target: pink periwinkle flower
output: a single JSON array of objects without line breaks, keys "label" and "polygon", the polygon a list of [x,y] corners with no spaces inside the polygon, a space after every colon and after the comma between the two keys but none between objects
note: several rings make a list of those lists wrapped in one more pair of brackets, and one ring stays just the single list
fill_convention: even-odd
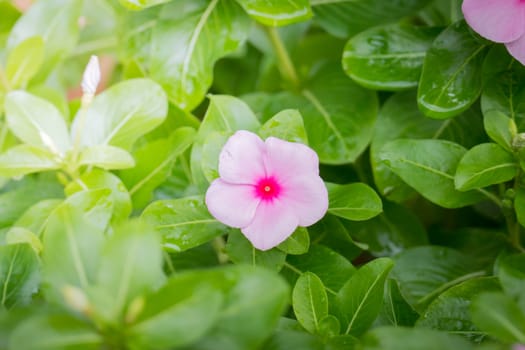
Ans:
[{"label": "pink periwinkle flower", "polygon": [[512,348],[512,350],[525,350],[525,345],[519,344],[514,344]]},{"label": "pink periwinkle flower", "polygon": [[206,193],[206,204],[211,214],[219,221],[229,226],[239,228],[256,249],[265,250],[273,248],[288,238],[298,226],[310,226],[322,218],[328,209],[328,197],[327,190],[319,174],[319,162],[317,154],[308,146],[298,143],[288,142],[271,136],[264,141],[254,133],[241,130],[230,137],[220,153],[218,170],[220,177],[212,182]]},{"label": "pink periwinkle flower", "polygon": [[474,30],[482,36],[492,41],[500,43],[504,43],[507,49],[512,56],[525,65],[525,0],[463,0],[462,9],[466,21]]}]

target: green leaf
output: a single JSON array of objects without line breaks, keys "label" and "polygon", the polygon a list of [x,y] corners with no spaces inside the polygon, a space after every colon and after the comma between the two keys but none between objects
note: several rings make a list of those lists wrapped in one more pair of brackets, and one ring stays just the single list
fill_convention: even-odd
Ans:
[{"label": "green leaf", "polygon": [[514,121],[503,113],[496,110],[492,110],[484,113],[484,117],[483,121],[484,123],[484,127],[488,136],[507,151],[512,151],[512,142],[517,133],[517,127]]},{"label": "green leaf", "polygon": [[6,95],[5,104],[5,109],[7,122],[10,130],[21,140],[26,143],[37,147],[44,148],[55,154],[63,156],[66,151],[70,149],[70,138],[67,126],[63,117],[55,106],[46,100],[40,98],[23,91],[14,91]]},{"label": "green leaf", "polygon": [[455,285],[475,277],[479,277],[484,275],[485,271],[477,271],[472,259],[451,248],[435,246],[422,246],[408,249],[396,256],[395,261],[396,264],[390,276],[398,282],[401,293],[408,303],[417,311],[421,313],[425,310],[426,306],[439,295]]},{"label": "green leaf", "polygon": [[90,222],[100,231],[104,232],[108,229],[114,208],[114,204],[112,194],[110,189],[104,189],[84,190],[76,192],[71,195],[64,201],[63,205],[67,205],[81,212],[85,219]]},{"label": "green leaf", "polygon": [[42,244],[40,240],[37,235],[28,230],[24,228],[18,227],[13,227],[5,234],[5,242],[7,245],[16,244],[21,244],[26,243],[31,246],[34,252],[38,255],[40,254],[43,248]]},{"label": "green leaf", "polygon": [[283,26],[298,22],[304,21],[308,19],[312,16],[310,5],[308,0],[238,0],[237,1],[246,11],[252,18],[265,25],[270,26]]},{"label": "green leaf", "polygon": [[120,3],[125,7],[131,10],[141,10],[149,7],[158,5],[164,3],[171,1],[169,0],[119,0]]},{"label": "green leaf", "polygon": [[229,234],[225,250],[230,259],[237,264],[249,264],[255,266],[262,266],[275,271],[279,271],[285,263],[286,257],[286,253],[276,248],[265,251],[261,251],[255,248],[247,238],[238,230],[231,230]]},{"label": "green leaf", "polygon": [[194,109],[202,100],[211,84],[213,75],[213,66],[217,60],[236,50],[246,38],[249,30],[249,20],[240,6],[233,0],[183,0],[172,2],[163,9],[168,15],[161,17],[155,23],[152,30],[149,57],[149,72],[151,77],[162,85],[172,102],[182,109],[188,111]]},{"label": "green leaf", "polygon": [[203,151],[203,147],[208,137],[215,132],[223,132],[232,133],[238,130],[247,130],[255,132],[261,125],[254,114],[244,102],[232,96],[212,95],[210,98],[210,104],[203,121],[200,127],[195,141],[192,148],[191,159],[191,170],[194,183],[201,189],[204,190],[208,187],[208,182],[204,176],[202,167]]},{"label": "green leaf", "polygon": [[359,335],[363,334],[372,324],[374,320],[378,315],[382,306],[385,280],[393,266],[393,261],[388,258],[378,258],[359,268],[338,292],[337,297],[338,306],[344,319],[340,320],[343,326],[344,334]]},{"label": "green leaf", "polygon": [[411,0],[395,1],[373,0],[364,1],[362,0],[340,0],[336,1],[326,0],[310,0],[315,15],[314,20],[327,31],[333,35],[344,38],[348,38],[370,27],[385,23],[393,22],[416,12],[426,6],[431,1],[427,0]]},{"label": "green leaf", "polygon": [[63,293],[66,287],[76,287],[82,289],[86,289],[95,282],[97,271],[100,261],[100,253],[104,238],[103,231],[88,219],[81,211],[67,203],[57,208],[49,218],[43,241],[44,249],[42,258],[43,262],[43,278],[50,288],[45,290],[49,298],[60,303],[64,303]]},{"label": "green leaf", "polygon": [[177,158],[187,150],[191,145],[195,136],[195,129],[187,127],[182,127],[177,129],[167,138],[158,139],[147,143],[132,153],[137,163],[134,168],[119,172],[119,175],[131,194],[135,209],[145,207],[152,197],[153,191],[167,179]]},{"label": "green leaf", "polygon": [[381,150],[380,157],[391,169],[395,173],[409,185],[419,192],[422,196],[435,203],[446,208],[458,208],[478,202],[484,198],[480,193],[471,191],[467,192],[456,191],[454,184],[454,176],[457,165],[466,152],[462,146],[448,141],[436,140],[405,140],[401,139],[387,143]]},{"label": "green leaf", "polygon": [[525,316],[516,303],[511,297],[502,293],[494,292],[489,293],[483,293],[473,300],[470,311],[472,319],[475,325],[492,336],[504,342],[509,343],[517,342],[520,343],[525,343]]},{"label": "green leaf", "polygon": [[417,322],[416,326],[434,329],[448,332],[461,334],[477,342],[482,341],[484,336],[472,322],[469,308],[473,299],[481,293],[491,291],[496,291],[500,290],[499,284],[495,278],[476,278],[462,283],[449,289],[437,297],[428,307]]},{"label": "green leaf", "polygon": [[0,155],[0,176],[11,177],[17,177],[32,173],[53,170],[61,168],[62,164],[58,161],[56,156],[47,149],[27,144],[22,144],[11,148],[6,152]]},{"label": "green leaf", "polygon": [[310,237],[307,229],[303,227],[298,227],[291,236],[290,236],[283,242],[277,246],[278,249],[288,254],[301,255],[307,253],[309,249],[310,243]]},{"label": "green leaf", "polygon": [[158,291],[145,298],[143,302],[144,308],[139,314],[136,320],[129,319],[133,316],[128,310],[128,322],[132,322],[128,335],[131,349],[166,349],[188,345],[203,336],[215,323],[219,316],[224,299],[220,289],[208,282],[205,277],[195,283],[191,280],[183,284],[176,278],[170,281]]},{"label": "green leaf", "polygon": [[306,132],[301,114],[296,110],[283,110],[264,123],[264,124],[259,131],[259,135],[264,139],[271,137],[276,137],[287,141],[308,144],[308,141]]},{"label": "green leaf", "polygon": [[132,209],[131,198],[126,188],[120,179],[111,173],[98,169],[94,169],[85,173],[78,179],[67,185],[64,191],[69,196],[77,192],[89,189],[93,190],[100,189],[111,189],[111,200],[114,206],[113,211],[113,216],[112,221],[115,222],[125,219],[130,215]]},{"label": "green leaf", "polygon": [[230,132],[213,132],[207,135],[202,148],[202,152],[201,165],[202,171],[207,181],[211,182],[219,177],[218,168],[220,153],[223,147],[226,143],[231,135],[230,136]]},{"label": "green leaf", "polygon": [[456,188],[462,191],[486,187],[490,185],[502,183],[510,180],[516,176],[518,169],[518,165],[515,160],[514,156],[497,144],[489,143],[485,143],[476,146],[465,153],[457,166],[455,177],[454,179]]},{"label": "green leaf", "polygon": [[324,285],[320,279],[314,273],[306,272],[299,277],[293,290],[292,299],[293,309],[296,317],[300,324],[310,333],[317,333],[320,329],[320,323],[328,314],[328,300]]},{"label": "green leaf", "polygon": [[118,320],[130,302],[140,296],[156,289],[164,280],[164,274],[162,270],[162,253],[159,239],[147,224],[137,221],[130,221],[118,228],[105,244],[101,253],[99,261],[99,266],[96,279],[99,290],[111,303],[103,312],[114,320]]},{"label": "green leaf", "polygon": [[164,248],[173,252],[181,252],[205,243],[226,232],[227,228],[212,217],[208,211],[203,196],[193,197],[156,201],[147,207],[142,214],[142,218],[158,231],[162,237],[162,243]]},{"label": "green leaf", "polygon": [[141,136],[152,130],[163,122],[167,113],[167,102],[166,95],[159,85],[148,79],[134,79],[121,82],[106,90],[95,98],[86,112],[82,109],[78,112],[73,123],[74,138],[81,127],[80,141],[83,146],[111,145],[129,150],[135,141]]},{"label": "green leaf", "polygon": [[11,87],[15,89],[20,87],[24,87],[27,83],[39,70],[44,60],[44,42],[41,36],[34,36],[23,41],[14,48],[10,53],[7,59],[6,69],[5,73],[7,79],[10,83]]},{"label": "green leaf", "polygon": [[525,299],[523,296],[523,289],[525,286],[525,254],[518,254],[501,257],[498,261],[497,266],[497,275],[505,294],[519,301],[522,306]]},{"label": "green leaf", "polygon": [[439,35],[426,55],[418,91],[418,104],[422,111],[429,117],[440,119],[450,118],[463,112],[474,103],[481,93],[482,81],[481,67],[486,51],[487,43],[481,43],[479,39],[474,37],[465,21],[460,21],[452,25]]},{"label": "green leaf", "polygon": [[106,170],[130,168],[135,166],[135,162],[132,156],[128,152],[121,148],[107,145],[97,145],[86,148],[82,151],[79,158],[79,165],[84,165],[95,166]]},{"label": "green leaf", "polygon": [[514,208],[516,213],[517,219],[521,226],[525,227],[525,189],[521,188],[518,188],[515,195],[514,204]]},{"label": "green leaf", "polygon": [[44,2],[35,3],[17,22],[13,28],[8,39],[7,46],[8,50],[11,51],[27,39],[36,36],[43,36],[45,53],[43,66],[40,70],[36,80],[44,80],[56,65],[65,58],[73,49],[77,42],[79,30],[78,20],[80,16],[83,2],[82,0],[48,0]]},{"label": "green leaf", "polygon": [[396,90],[409,88],[417,86],[426,53],[439,31],[435,28],[418,27],[398,24],[385,25],[387,26],[374,27],[358,34],[350,39],[346,45],[343,55],[343,66],[347,74],[358,83],[368,88],[383,90]]},{"label": "green leaf", "polygon": [[355,268],[346,258],[329,248],[318,244],[313,244],[307,253],[299,256],[293,255],[288,255],[285,267],[288,268],[283,271],[294,284],[297,277],[305,272],[310,272],[314,273],[320,278],[327,289],[331,289],[331,293],[334,294],[342,287],[351,275],[355,272]]},{"label": "green leaf", "polygon": [[396,281],[392,279],[386,279],[385,290],[383,303],[383,307],[378,317],[374,323],[376,325],[385,325],[413,327],[419,316],[415,310],[410,306],[402,296]]},{"label": "green leaf", "polygon": [[367,220],[381,213],[382,211],[382,203],[380,198],[372,188],[363,183],[355,183],[351,184],[345,185],[328,184],[329,202],[329,213],[349,220],[360,221]]},{"label": "green leaf", "polygon": [[[86,321],[78,319],[68,315],[37,315],[28,319],[15,329],[9,341],[10,349],[39,350],[98,350],[102,345],[102,340],[99,334]],[[31,337],[27,336],[31,333]]]},{"label": "green leaf", "polygon": [[0,246],[0,305],[8,309],[17,306],[17,307],[26,305],[31,303],[32,295],[38,291],[40,280],[40,266],[38,257],[29,244],[13,244],[5,246]]},{"label": "green leaf", "polygon": [[469,350],[473,349],[471,343],[461,337],[433,330],[418,328],[388,327],[374,328],[362,338],[361,347],[358,349],[365,350],[419,350],[423,349],[430,350],[456,349],[461,350]]}]

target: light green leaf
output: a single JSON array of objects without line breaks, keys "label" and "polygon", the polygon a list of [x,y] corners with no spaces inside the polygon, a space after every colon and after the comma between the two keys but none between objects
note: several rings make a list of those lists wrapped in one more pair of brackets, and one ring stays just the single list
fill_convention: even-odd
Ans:
[{"label": "light green leaf", "polygon": [[482,76],[481,71],[482,63],[486,53],[487,43],[483,43],[471,33],[467,23],[463,20],[452,25],[439,35],[426,55],[418,91],[418,103],[421,110],[429,117],[440,119],[449,118],[459,114],[469,108],[480,95],[482,86]]},{"label": "light green leaf", "polygon": [[343,55],[343,66],[347,74],[358,83],[368,88],[383,90],[396,90],[409,88],[417,86],[426,54],[435,36],[440,32],[435,28],[419,27],[397,24],[385,25],[387,26],[374,27],[352,37],[346,45]]},{"label": "light green leaf", "polygon": [[379,156],[390,168],[394,172],[409,185],[419,192],[422,196],[435,203],[446,208],[458,208],[478,202],[484,198],[481,194],[473,191],[461,192],[456,190],[454,184],[454,176],[457,165],[466,152],[464,148],[458,144],[441,140],[416,140],[400,139],[388,143],[383,147]]},{"label": "light green leaf", "polygon": [[503,113],[499,111],[495,110],[491,110],[484,113],[484,117],[483,121],[484,123],[484,127],[488,136],[494,141],[502,147],[508,151],[512,151],[512,143],[513,139],[516,135],[518,130],[516,124],[512,119],[508,117]]},{"label": "light green leaf", "polygon": [[7,79],[13,89],[24,87],[27,83],[39,70],[44,60],[44,42],[41,36],[34,36],[23,41],[14,48],[10,53],[7,59],[6,69],[5,73]]},{"label": "light green leaf", "polygon": [[232,261],[237,264],[249,264],[255,266],[262,266],[275,271],[279,271],[285,263],[286,257],[286,253],[276,248],[265,251],[261,251],[255,248],[247,238],[238,230],[231,230],[228,236],[228,240],[225,249],[227,254]]},{"label": "light green leaf", "polygon": [[181,252],[205,243],[226,232],[227,228],[212,217],[209,213],[202,197],[190,197],[171,200],[164,200],[156,201],[147,207],[141,217],[161,234],[163,247],[168,250],[174,252]]},{"label": "light green leaf", "polygon": [[388,258],[380,258],[374,260],[359,268],[338,292],[337,299],[339,311],[343,319],[340,319],[344,334],[359,335],[363,333],[370,327],[380,311],[382,306],[385,280],[393,266],[393,261]]},{"label": "light green leaf", "polygon": [[407,249],[396,256],[395,261],[396,264],[392,272],[391,277],[397,281],[402,295],[409,304],[417,311],[421,313],[425,310],[426,306],[439,295],[455,285],[475,277],[483,276],[485,272],[481,270],[476,272],[476,267],[471,258],[451,248],[435,246],[425,246]]},{"label": "light green leaf", "polygon": [[260,136],[264,139],[273,136],[287,141],[308,144],[308,141],[306,132],[301,114],[296,110],[283,110],[264,123],[264,124],[259,131]]},{"label": "light green leaf", "polygon": [[85,321],[68,315],[35,315],[22,323],[16,328],[11,337],[9,344],[11,349],[38,350],[98,350],[102,345],[102,341],[101,337],[95,329]]},{"label": "light green leaf", "polygon": [[159,85],[148,79],[133,79],[118,83],[97,96],[85,113],[82,109],[78,112],[73,123],[73,134],[76,139],[76,132],[80,132],[81,144],[85,146],[110,145],[129,150],[135,141],[141,136],[152,130],[163,122],[167,113],[167,102],[166,95]]},{"label": "light green leaf", "polygon": [[321,280],[314,273],[306,272],[299,277],[293,290],[292,299],[293,309],[296,317],[300,324],[310,333],[317,333],[320,329],[320,321],[328,315],[328,300],[325,288]]},{"label": "light green leaf", "polygon": [[265,25],[270,26],[283,26],[309,19],[312,15],[310,5],[308,0],[236,0],[247,12],[252,18]]},{"label": "light green leaf", "polygon": [[328,184],[329,202],[329,213],[349,220],[360,221],[367,220],[381,213],[382,211],[382,203],[380,198],[372,188],[363,183],[355,183],[351,184],[345,185]]},{"label": "light green leaf", "polygon": [[525,343],[525,316],[516,303],[511,297],[502,293],[494,292],[484,293],[473,300],[470,311],[472,319],[475,325],[492,336],[506,343]]},{"label": "light green leaf", "polygon": [[37,235],[30,231],[24,228],[20,227],[13,227],[5,234],[5,242],[7,245],[27,243],[33,250],[38,256],[42,252],[43,246],[40,240]]},{"label": "light green leaf", "polygon": [[40,280],[40,265],[38,257],[30,245],[22,243],[23,244],[13,244],[5,246],[0,246],[0,305],[5,308],[9,309],[15,306],[24,306],[31,303],[32,295],[38,291]]},{"label": "light green leaf", "polygon": [[66,57],[73,49],[77,42],[79,30],[78,20],[80,16],[83,2],[82,0],[46,0],[48,1],[35,3],[17,22],[10,33],[7,44],[8,51],[11,51],[27,39],[36,36],[41,36],[44,41],[45,56],[43,65],[35,79],[40,81],[45,79],[55,66]]},{"label": "light green leaf", "polygon": [[207,135],[202,148],[202,152],[201,165],[202,171],[207,181],[211,182],[219,177],[218,168],[220,154],[224,145],[225,145],[231,135],[231,132],[213,132]]},{"label": "light green leaf", "polygon": [[484,143],[476,146],[465,153],[458,164],[454,180],[456,188],[462,191],[485,187],[491,185],[505,182],[510,180],[516,176],[519,166],[515,161],[514,156],[497,144],[489,143]]},{"label": "light green leaf", "polygon": [[121,148],[107,145],[99,145],[95,146],[92,146],[85,149],[81,152],[79,159],[79,165],[86,165],[95,166],[106,170],[130,168],[135,166],[135,162],[132,156],[128,152]]},{"label": "light green leaf", "polygon": [[169,0],[119,0],[122,5],[127,8],[131,10],[141,10],[149,7],[158,5],[164,3],[171,1]]},{"label": "light green leaf", "polygon": [[134,208],[137,209],[145,207],[152,197],[154,189],[163,183],[168,177],[177,158],[187,150],[191,145],[195,137],[195,129],[188,127],[182,127],[177,129],[167,138],[158,139],[147,143],[132,153],[137,163],[134,168],[119,172],[119,176],[129,190],[133,200]]},{"label": "light green leaf", "polygon": [[6,152],[0,155],[0,176],[11,177],[16,177],[37,172],[53,170],[61,168],[62,165],[56,155],[52,153],[47,149],[27,144],[22,144],[11,148]]},{"label": "light green leaf", "polygon": [[28,144],[38,147],[44,148],[58,155],[63,155],[70,147],[70,138],[67,126],[62,116],[56,107],[48,101],[23,91],[14,91],[6,95],[5,104],[6,117],[9,128],[19,139]]},{"label": "light green leaf", "polygon": [[310,245],[310,237],[307,229],[303,227],[298,227],[291,236],[290,236],[283,242],[277,246],[278,249],[288,254],[300,255],[307,253]]}]

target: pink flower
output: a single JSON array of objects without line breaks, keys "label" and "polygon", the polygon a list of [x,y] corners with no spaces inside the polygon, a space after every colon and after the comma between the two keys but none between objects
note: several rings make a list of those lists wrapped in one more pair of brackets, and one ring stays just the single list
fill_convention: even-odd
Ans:
[{"label": "pink flower", "polygon": [[500,43],[504,43],[511,55],[523,64],[525,64],[525,0],[464,0],[462,6],[462,10],[467,23],[477,32],[482,36],[492,41]]},{"label": "pink flower", "polygon": [[246,131],[237,131],[226,143],[219,156],[219,178],[213,181],[206,193],[206,204],[211,214],[219,221],[231,227],[239,228],[257,249],[266,250],[273,248],[288,238],[298,226],[310,226],[322,218],[328,209],[328,197],[327,190],[319,174],[319,162],[316,152],[303,144],[288,142],[272,137],[262,141],[256,134]]}]

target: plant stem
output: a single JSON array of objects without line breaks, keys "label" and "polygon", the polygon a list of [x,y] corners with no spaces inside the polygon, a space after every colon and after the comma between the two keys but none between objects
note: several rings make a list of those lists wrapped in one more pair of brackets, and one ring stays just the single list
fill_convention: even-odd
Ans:
[{"label": "plant stem", "polygon": [[299,78],[292,61],[280,36],[276,28],[274,27],[265,27],[264,28],[271,42],[277,56],[278,62],[278,67],[280,71],[282,76],[291,83],[296,88],[300,87],[300,82]]}]

